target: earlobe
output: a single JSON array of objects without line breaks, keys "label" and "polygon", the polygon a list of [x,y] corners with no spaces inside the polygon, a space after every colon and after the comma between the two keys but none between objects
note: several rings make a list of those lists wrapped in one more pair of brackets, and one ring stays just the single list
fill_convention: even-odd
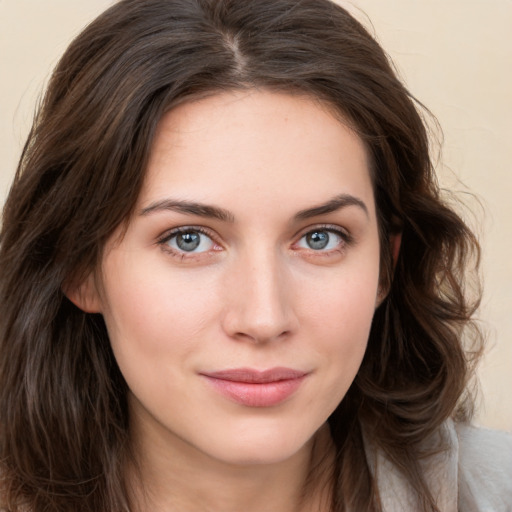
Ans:
[{"label": "earlobe", "polygon": [[83,311],[87,313],[101,313],[102,310],[100,297],[96,285],[94,273],[90,272],[85,278],[81,279],[78,283],[74,282],[66,284],[62,287],[63,292],[68,299],[76,306]]},{"label": "earlobe", "polygon": [[395,268],[397,263],[400,251],[402,238],[402,232],[397,232],[399,233],[395,233],[390,236],[390,242],[392,257],[393,265],[393,269]]},{"label": "earlobe", "polygon": [[382,286],[381,288],[380,284],[377,290],[377,294],[375,302],[375,310],[381,305],[387,294],[383,291]]},{"label": "earlobe", "polygon": [[378,288],[375,306],[375,310],[379,307],[387,296],[389,292],[393,278],[393,274],[397,263],[400,251],[401,244],[402,238],[402,232],[398,232],[391,235],[390,234],[389,241],[391,251],[392,261],[392,267],[393,271],[389,277],[389,283],[384,287],[381,282]]}]

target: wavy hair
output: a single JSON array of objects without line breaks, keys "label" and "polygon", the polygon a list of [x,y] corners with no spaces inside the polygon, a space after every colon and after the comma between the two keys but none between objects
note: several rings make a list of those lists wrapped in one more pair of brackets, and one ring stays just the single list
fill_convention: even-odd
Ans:
[{"label": "wavy hair", "polygon": [[[364,453],[367,438],[389,457],[414,487],[424,512],[438,510],[421,471],[421,442],[439,429],[442,423],[457,412],[468,415],[463,400],[481,338],[477,329],[473,328],[473,352],[465,351],[463,340],[478,302],[478,293],[467,299],[467,267],[478,263],[478,244],[472,232],[441,196],[429,152],[429,138],[421,107],[401,84],[380,45],[347,11],[327,0],[122,0],[103,13],[73,41],[55,69],[24,148],[13,185],[4,208],[0,244],[0,441],[1,507],[8,511],[131,511],[123,471],[129,457],[127,387],[114,359],[102,316],[82,312],[64,297],[63,288],[99,264],[105,242],[117,227],[130,217],[140,191],[156,126],[164,113],[179,103],[221,91],[253,88],[305,94],[325,102],[358,132],[369,150],[381,241],[381,288],[388,294],[375,313],[367,351],[355,381],[329,420],[336,451],[331,511],[381,511],[377,486]],[[399,260],[391,258],[390,234],[403,233]]]}]

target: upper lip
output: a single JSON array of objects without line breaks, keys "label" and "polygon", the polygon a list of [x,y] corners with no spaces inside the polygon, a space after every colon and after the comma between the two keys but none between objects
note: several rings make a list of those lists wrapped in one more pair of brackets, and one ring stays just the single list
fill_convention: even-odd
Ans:
[{"label": "upper lip", "polygon": [[306,375],[309,372],[283,367],[274,368],[263,370],[247,368],[238,368],[202,373],[202,375],[212,378],[236,382],[253,383],[267,383],[300,378]]}]

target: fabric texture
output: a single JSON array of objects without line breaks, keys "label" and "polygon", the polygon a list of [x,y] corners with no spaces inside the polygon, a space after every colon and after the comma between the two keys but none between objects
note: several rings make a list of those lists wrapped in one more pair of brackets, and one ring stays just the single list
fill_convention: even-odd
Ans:
[{"label": "fabric texture", "polygon": [[[503,432],[488,430],[449,421],[443,427],[438,434],[428,441],[426,448],[436,447],[442,443],[449,448],[427,458],[422,464],[431,491],[441,512],[512,512],[512,435]],[[377,480],[384,512],[413,512],[420,508],[414,491],[403,476],[382,452],[366,448],[371,469]]]}]

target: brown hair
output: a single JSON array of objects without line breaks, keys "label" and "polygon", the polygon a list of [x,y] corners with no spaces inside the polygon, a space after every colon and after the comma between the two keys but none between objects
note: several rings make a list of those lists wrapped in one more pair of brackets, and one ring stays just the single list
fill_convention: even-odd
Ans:
[{"label": "brown hair", "polygon": [[[377,486],[365,456],[363,434],[387,454],[416,490],[424,511],[437,510],[420,468],[421,443],[456,411],[472,368],[462,343],[462,330],[469,325],[477,302],[465,299],[465,270],[470,257],[478,255],[478,242],[457,214],[442,201],[433,172],[426,129],[414,100],[396,77],[382,49],[358,22],[340,7],[327,0],[123,0],[109,9],[79,35],[63,56],[54,73],[25,146],[3,216],[0,255],[0,472],[2,480],[0,506],[9,511],[126,511],[130,509],[122,472],[128,458],[126,385],[114,359],[102,317],[80,311],[67,300],[61,289],[96,265],[108,236],[130,216],[139,193],[154,133],[162,114],[181,101],[219,91],[253,87],[306,94],[327,102],[357,130],[370,152],[381,239],[382,287],[389,293],[375,314],[366,355],[353,385],[329,421],[337,453],[331,510],[380,511]],[[403,234],[400,256],[393,269],[389,236],[400,230]]]}]

